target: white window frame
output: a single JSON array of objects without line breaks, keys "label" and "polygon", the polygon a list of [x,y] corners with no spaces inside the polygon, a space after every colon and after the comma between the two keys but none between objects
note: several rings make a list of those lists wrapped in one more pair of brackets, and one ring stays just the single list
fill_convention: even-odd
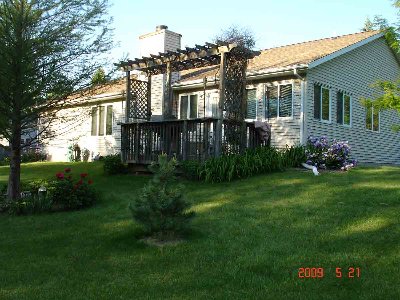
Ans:
[{"label": "white window frame", "polygon": [[[332,120],[332,96],[331,89],[328,88],[321,85],[320,88],[321,88],[320,97],[320,122],[328,124],[330,124]],[[324,121],[322,113],[322,109],[323,89],[324,89],[328,90],[329,94],[329,119]]]},{"label": "white window frame", "polygon": [[181,97],[184,96],[188,96],[188,105],[186,115],[187,119],[194,119],[189,117],[190,115],[190,107],[191,103],[190,98],[191,95],[197,95],[197,113],[196,118],[199,118],[199,108],[200,98],[200,94],[195,92],[193,94],[193,92],[191,93],[185,93],[179,94],[178,113],[179,119],[181,119],[180,109],[181,107]]},{"label": "white window frame", "polygon": [[[286,83],[281,83],[269,85],[266,85],[264,89],[264,96],[265,102],[264,100],[264,105],[267,105],[267,92],[268,88],[275,87],[279,88],[278,89],[277,108],[277,116],[275,117],[268,117],[268,116],[265,112],[267,107],[264,107],[264,117],[266,120],[269,119],[277,119],[284,120],[293,119],[294,117],[294,83],[295,82],[291,81]],[[291,111],[291,115],[287,117],[281,117],[280,114],[280,86],[285,86],[287,85],[291,85],[292,89],[292,100]]]},{"label": "white window frame", "polygon": [[[379,133],[381,128],[380,121],[380,119],[381,111],[378,111],[378,130],[374,130],[374,108],[372,105],[371,110],[371,129],[369,129],[367,128],[366,119],[366,115],[365,116],[365,129],[370,132]],[[367,115],[367,107],[365,110],[365,115],[366,113]]]},{"label": "white window frame", "polygon": [[[352,96],[346,93],[342,92],[342,121],[341,125],[345,127],[351,128],[352,126],[352,113],[353,107],[352,103],[353,101]],[[344,115],[345,117],[344,110],[345,104],[344,100],[345,96],[348,96],[350,99],[350,124],[345,124],[344,121]]]}]

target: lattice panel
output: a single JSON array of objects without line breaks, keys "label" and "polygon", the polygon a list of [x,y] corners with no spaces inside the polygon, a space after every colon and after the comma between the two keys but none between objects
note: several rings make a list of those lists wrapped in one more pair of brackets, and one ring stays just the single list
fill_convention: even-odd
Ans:
[{"label": "lattice panel", "polygon": [[131,88],[129,108],[129,118],[136,119],[149,119],[148,112],[148,82],[144,81],[136,80],[131,80]]},{"label": "lattice panel", "polygon": [[245,73],[247,65],[247,59],[232,52],[227,54],[226,76],[225,87],[225,104],[224,102],[225,117],[226,119],[235,120],[243,120],[245,116],[245,110],[243,106],[245,94]]}]

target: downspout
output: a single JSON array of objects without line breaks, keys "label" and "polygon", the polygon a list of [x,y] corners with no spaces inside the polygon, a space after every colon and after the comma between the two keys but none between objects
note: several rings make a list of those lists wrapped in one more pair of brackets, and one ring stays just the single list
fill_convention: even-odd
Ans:
[{"label": "downspout", "polygon": [[304,145],[305,143],[305,116],[304,112],[305,108],[305,96],[306,82],[305,78],[298,74],[297,69],[298,68],[294,68],[293,70],[293,74],[301,81],[301,100],[300,119],[300,144]]}]

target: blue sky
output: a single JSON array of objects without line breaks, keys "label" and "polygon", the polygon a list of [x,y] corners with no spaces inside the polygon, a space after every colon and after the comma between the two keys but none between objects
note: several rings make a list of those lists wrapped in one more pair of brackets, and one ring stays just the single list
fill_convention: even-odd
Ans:
[{"label": "blue sky", "polygon": [[199,1],[117,0],[110,0],[111,4],[110,15],[114,18],[115,40],[120,44],[112,51],[112,57],[117,61],[125,54],[129,54],[129,58],[139,57],[138,35],[154,31],[156,25],[165,24],[171,30],[182,34],[182,46],[191,46],[211,40],[214,35],[233,24],[252,30],[257,40],[256,49],[262,49],[299,42],[333,36],[357,32],[361,29],[367,16],[372,18],[376,15],[380,15],[392,21],[398,18],[390,0],[287,0],[241,1],[205,0]]}]

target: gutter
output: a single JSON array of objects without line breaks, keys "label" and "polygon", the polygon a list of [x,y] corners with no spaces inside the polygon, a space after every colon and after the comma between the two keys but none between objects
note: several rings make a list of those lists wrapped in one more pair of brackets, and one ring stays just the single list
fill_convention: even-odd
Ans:
[{"label": "gutter", "polygon": [[[295,67],[289,67],[277,69],[271,69],[257,72],[247,73],[246,76],[247,81],[254,80],[271,78],[289,76],[293,75],[297,77],[300,76],[298,72],[304,72],[308,69],[308,65],[303,64]],[[180,83],[177,83],[172,86],[173,90],[179,91],[180,90],[200,88],[204,87],[203,79],[198,79],[196,80],[188,81]],[[207,77],[207,82],[206,87],[214,87],[219,85],[219,81],[213,77]]]},{"label": "gutter", "polygon": [[173,85],[172,88],[174,90],[180,90],[191,89],[209,87],[214,87],[219,85],[219,80],[215,80],[215,78],[211,79],[213,80],[208,79],[212,77],[206,77],[207,79],[207,81],[205,85],[203,79],[194,80],[189,82],[179,83]]},{"label": "gutter", "polygon": [[270,78],[287,76],[294,75],[297,77],[301,75],[298,74],[299,70],[300,72],[304,72],[308,69],[308,65],[300,65],[295,67],[276,69],[271,69],[263,72],[263,71],[257,73],[249,74],[246,75],[247,80],[253,80]]},{"label": "gutter", "polygon": [[111,93],[106,94],[102,94],[93,96],[76,98],[69,102],[67,101],[64,108],[68,108],[80,106],[86,106],[90,104],[92,104],[104,102],[109,102],[115,100],[119,100],[125,96],[125,92],[121,92]]}]

